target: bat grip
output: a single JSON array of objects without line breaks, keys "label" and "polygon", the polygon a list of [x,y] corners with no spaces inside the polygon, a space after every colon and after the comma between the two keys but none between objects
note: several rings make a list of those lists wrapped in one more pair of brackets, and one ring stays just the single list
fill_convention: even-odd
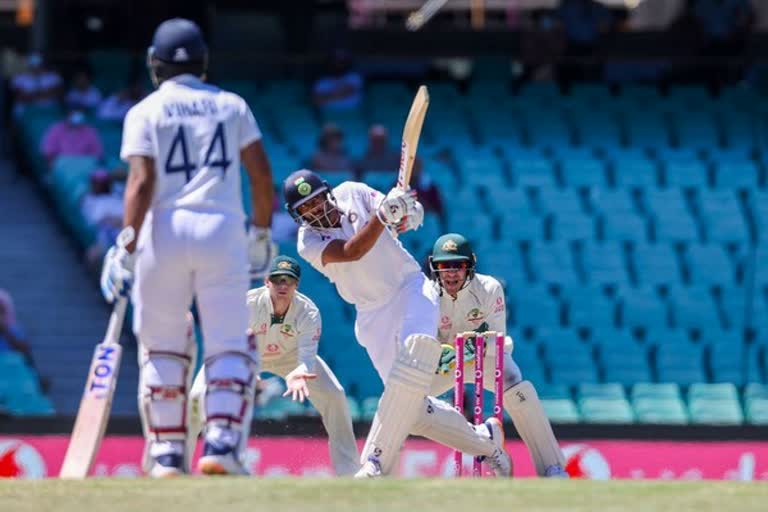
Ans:
[{"label": "bat grip", "polygon": [[124,297],[120,297],[116,302],[111,313],[104,343],[111,344],[118,344],[120,335],[127,306],[128,299]]}]

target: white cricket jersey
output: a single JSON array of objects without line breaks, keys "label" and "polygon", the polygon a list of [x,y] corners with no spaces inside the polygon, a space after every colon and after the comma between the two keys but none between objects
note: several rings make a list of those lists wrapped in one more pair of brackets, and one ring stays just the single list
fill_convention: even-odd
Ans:
[{"label": "white cricket jersey", "polygon": [[468,286],[458,292],[456,300],[444,291],[440,298],[440,322],[438,330],[438,338],[441,343],[453,343],[457,333],[477,330],[484,323],[488,324],[483,330],[505,333],[506,329],[506,312],[503,286],[494,278],[488,275],[476,274]]},{"label": "white cricket jersey", "polygon": [[129,110],[124,122],[121,158],[126,161],[130,156],[148,156],[154,159],[156,175],[155,188],[151,208],[190,208],[244,215],[241,196],[240,150],[262,137],[250,108],[240,96],[203,82],[193,75],[180,75],[164,81],[157,90]]},{"label": "white cricket jersey", "polygon": [[313,301],[297,291],[281,323],[272,323],[272,317],[274,310],[268,287],[264,286],[247,291],[247,301],[249,320],[249,327],[253,330],[262,363],[268,369],[270,362],[286,358],[296,360],[297,366],[303,366],[304,371],[310,372],[314,370],[321,331],[321,315]]},{"label": "white cricket jersey", "polygon": [[384,198],[383,194],[362,183],[352,182],[345,182],[334,188],[333,193],[342,215],[340,227],[320,231],[304,225],[299,229],[297,245],[299,254],[315,268],[335,284],[339,294],[347,302],[355,305],[358,310],[367,310],[375,308],[390,301],[402,286],[408,276],[420,272],[420,267],[414,258],[407,252],[399,241],[387,229],[382,233],[370,251],[357,261],[349,262],[322,264],[322,254],[327,245],[333,240],[337,239],[347,241],[376,215],[376,208]]}]

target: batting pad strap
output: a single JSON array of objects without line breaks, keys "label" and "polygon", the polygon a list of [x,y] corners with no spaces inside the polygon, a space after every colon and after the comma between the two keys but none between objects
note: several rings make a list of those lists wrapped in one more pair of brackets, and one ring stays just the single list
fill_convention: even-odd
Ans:
[{"label": "batting pad strap", "polygon": [[149,351],[142,356],[140,399],[142,414],[142,420],[147,437],[160,441],[185,439],[187,434],[187,395],[189,387],[191,358],[187,354],[161,351]]},{"label": "batting pad strap", "polygon": [[252,400],[256,378],[253,360],[249,355],[237,352],[226,352],[207,359],[205,365],[206,392],[205,397],[205,415],[206,425],[213,424],[240,430],[245,419],[250,417],[249,410],[252,406]]},{"label": "batting pad strap", "polygon": [[386,381],[385,386],[366,446],[366,451],[363,455],[363,460],[373,456],[379,461],[383,475],[390,474],[397,459],[400,448],[417,421],[425,404],[425,398],[432,382],[442,349],[438,341],[428,335],[412,335],[406,341],[396,359]]},{"label": "batting pad strap", "polygon": [[535,388],[530,381],[523,381],[504,392],[504,407],[514,422],[515,428],[526,445],[533,461],[538,475],[543,477],[547,467],[553,465],[560,465],[564,467],[564,457],[552,430],[551,425],[542,406]]}]

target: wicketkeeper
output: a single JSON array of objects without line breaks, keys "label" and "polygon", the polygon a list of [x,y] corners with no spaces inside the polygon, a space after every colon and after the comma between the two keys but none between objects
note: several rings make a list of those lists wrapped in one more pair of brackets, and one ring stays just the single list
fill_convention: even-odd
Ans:
[{"label": "wicketkeeper", "polygon": [[[452,233],[441,236],[435,243],[429,260],[432,277],[439,291],[440,299],[440,321],[437,338],[443,345],[438,377],[434,382],[431,393],[438,396],[453,388],[456,359],[454,340],[457,333],[494,331],[500,333],[506,333],[506,309],[503,289],[499,281],[490,276],[476,273],[475,268],[477,259],[467,239],[459,234]],[[528,448],[538,475],[549,477],[569,477],[564,468],[564,458],[553,433],[551,426],[532,383],[522,379],[521,371],[512,358],[513,340],[506,335],[503,406],[512,419],[518,432]],[[484,388],[493,392],[494,370],[495,338],[489,336],[485,353],[485,363]],[[474,365],[475,351],[473,343],[465,343],[464,366]]]}]

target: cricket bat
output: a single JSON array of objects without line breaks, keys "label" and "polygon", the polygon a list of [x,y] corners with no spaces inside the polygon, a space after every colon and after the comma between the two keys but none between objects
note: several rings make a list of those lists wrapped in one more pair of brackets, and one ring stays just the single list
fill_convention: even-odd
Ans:
[{"label": "cricket bat", "polygon": [[[125,315],[128,299],[122,296],[115,303],[103,341],[95,347],[94,353],[73,430],[60,472],[60,478],[81,479],[87,477],[91,470],[103,438],[110,414],[114,394],[117,382],[122,352],[119,338]],[[132,228],[125,228],[118,237],[117,245],[123,247],[132,241],[134,236]]]},{"label": "cricket bat", "polygon": [[414,99],[403,130],[401,146],[401,155],[397,183],[397,187],[403,190],[408,190],[419,140],[422,128],[429,102],[429,94],[426,86],[421,84]]}]

